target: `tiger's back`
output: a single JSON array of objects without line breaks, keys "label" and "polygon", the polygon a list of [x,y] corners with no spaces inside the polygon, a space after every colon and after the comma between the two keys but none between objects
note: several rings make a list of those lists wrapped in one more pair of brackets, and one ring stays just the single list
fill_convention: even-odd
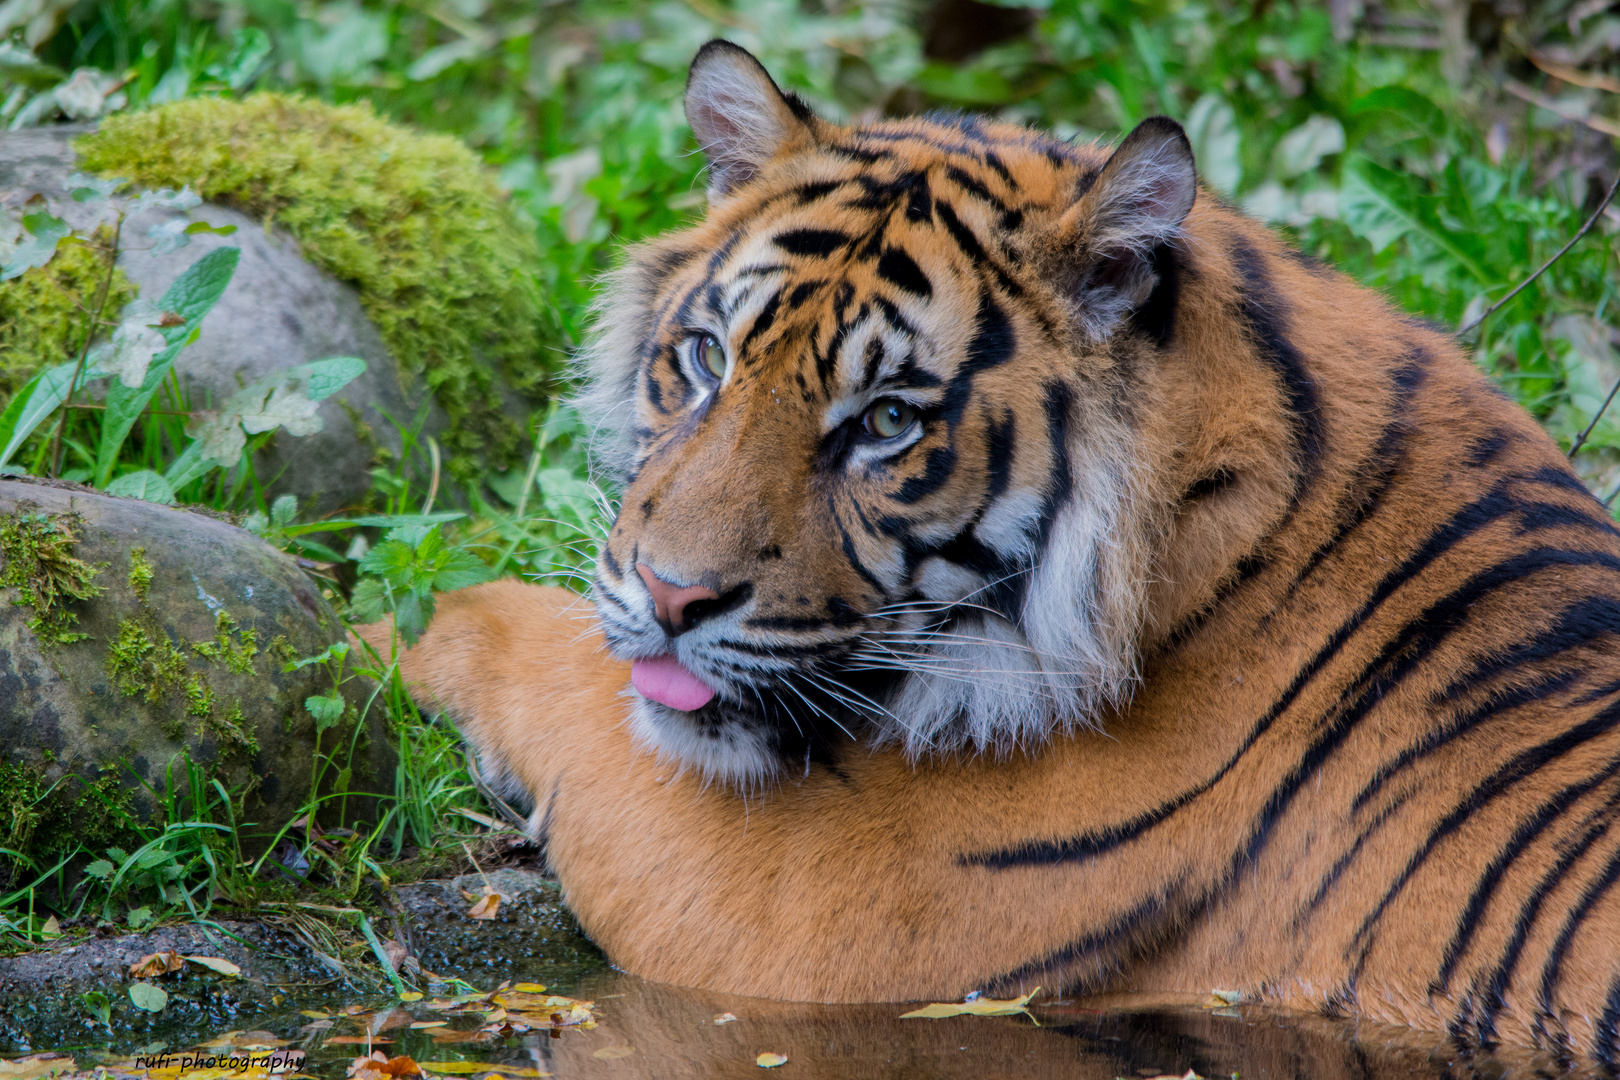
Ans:
[{"label": "tiger's back", "polygon": [[[1295,1006],[1446,1031],[1465,1048],[1510,1042],[1615,1066],[1620,1007],[1620,651],[1620,535],[1548,438],[1475,370],[1451,339],[1296,253],[1229,206],[1179,188],[1177,132],[1155,127],[1113,153],[973,120],[913,120],[834,129],[780,96],[748,112],[751,68],[728,52],[700,110],[746,113],[712,151],[724,196],[701,226],[643,249],[617,281],[590,377],[627,493],[598,570],[598,605],[613,651],[663,673],[625,705],[626,668],[596,650],[558,595],[505,582],[451,595],[405,669],[479,747],[487,773],[535,799],[534,825],[583,925],[624,968],[657,979],[773,997],[879,1001],[1057,984],[1076,991],[1205,991],[1217,985]],[[751,131],[776,123],[790,134],[770,154],[749,158]],[[704,776],[763,785],[746,798]]]}]

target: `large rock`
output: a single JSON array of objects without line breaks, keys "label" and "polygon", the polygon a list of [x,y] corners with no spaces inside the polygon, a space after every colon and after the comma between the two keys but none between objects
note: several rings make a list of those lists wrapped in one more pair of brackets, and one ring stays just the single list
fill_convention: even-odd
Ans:
[{"label": "large rock", "polygon": [[[34,851],[71,850],[70,838],[92,843],[114,826],[102,804],[122,803],[140,820],[159,812],[147,787],[163,791],[171,768],[177,783],[186,783],[183,753],[230,789],[249,792],[241,809],[259,843],[291,819],[310,795],[317,731],[305,699],[332,693],[332,676],[319,664],[284,673],[286,661],[319,654],[344,637],[341,625],[317,588],[290,558],[245,531],[211,517],[46,481],[0,479],[0,737],[0,808],[29,802],[17,793],[53,791],[36,809],[39,830],[72,830],[73,837],[33,836]],[[323,789],[346,767],[352,792],[387,790],[395,762],[385,720],[375,709],[355,741],[356,712],[350,710],[321,736],[320,750],[334,758]],[[370,812],[367,799],[350,799],[349,812]],[[346,691],[351,705],[365,701],[353,682]],[[334,824],[336,802],[327,804],[320,820]],[[54,605],[45,602],[53,586],[61,589]],[[96,592],[89,600],[67,594]]]},{"label": "large rock", "polygon": [[[188,385],[194,408],[223,401],[238,389],[278,371],[332,356],[357,356],[367,361],[368,372],[320,406],[323,431],[297,438],[280,431],[254,463],[260,480],[272,480],[269,495],[295,494],[308,516],[358,504],[371,485],[368,471],[378,445],[398,454],[402,440],[387,414],[406,424],[429,394],[425,386],[403,389],[396,363],[350,285],[336,281],[305,261],[292,237],[228,208],[205,203],[189,212],[190,219],[237,228],[232,236],[197,235],[185,248],[157,256],[149,251],[148,231],[183,214],[154,208],[125,221],[119,266],[145,299],[155,301],[189,265],[217,246],[239,246],[242,255],[229,289],[203,323],[200,339],[179,354],[175,368]],[[77,171],[71,141],[91,129],[82,125],[0,132],[0,203],[16,209],[33,194],[45,195],[53,212],[84,235],[115,213],[109,202],[76,202],[67,196],[66,180]],[[444,414],[434,403],[424,430],[443,430]]]}]

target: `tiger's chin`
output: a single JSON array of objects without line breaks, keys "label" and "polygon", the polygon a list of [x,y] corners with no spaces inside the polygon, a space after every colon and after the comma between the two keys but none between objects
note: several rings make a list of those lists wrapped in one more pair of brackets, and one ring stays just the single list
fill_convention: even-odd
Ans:
[{"label": "tiger's chin", "polygon": [[742,790],[756,789],[771,782],[784,770],[783,747],[773,732],[716,699],[694,711],[683,711],[636,695],[630,715],[630,730],[636,743],[679,771],[691,768],[706,781]]}]

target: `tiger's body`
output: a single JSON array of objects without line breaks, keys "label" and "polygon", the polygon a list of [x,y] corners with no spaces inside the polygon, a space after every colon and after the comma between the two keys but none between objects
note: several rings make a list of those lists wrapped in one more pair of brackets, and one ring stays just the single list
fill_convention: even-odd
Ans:
[{"label": "tiger's body", "polygon": [[597,572],[605,651],[582,600],[508,581],[448,595],[424,640],[402,658],[407,677],[454,717],[492,775],[533,798],[533,825],[582,925],[621,967],[649,978],[762,996],[847,1001],[935,998],[1043,986],[1078,992],[1236,990],[1285,1005],[1445,1031],[1464,1048],[1513,1043],[1616,1069],[1620,998],[1620,534],[1533,421],[1482,378],[1447,335],[1392,311],[1381,298],[1288,249],[1264,228],[1191,186],[1190,159],[1173,124],[1149,122],[1114,152],[975,120],[907,120],[836,129],[784,98],[741,50],[710,45],[696,62],[687,108],[716,165],[715,203],[704,223],[641,248],[611,289],[591,368],[595,409],[626,490]]}]

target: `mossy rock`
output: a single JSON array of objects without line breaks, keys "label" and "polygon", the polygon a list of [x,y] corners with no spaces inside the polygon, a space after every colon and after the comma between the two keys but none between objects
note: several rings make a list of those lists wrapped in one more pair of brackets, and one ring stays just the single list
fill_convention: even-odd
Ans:
[{"label": "mossy rock", "polygon": [[[315,586],[290,558],[243,530],[211,517],[49,482],[0,478],[0,845],[41,857],[114,840],[122,813],[147,822],[160,812],[153,790],[187,782],[187,759],[235,794],[246,843],[259,845],[296,815],[310,795],[317,733],[305,699],[332,693],[331,677],[321,664],[284,672],[289,660],[320,654],[344,636],[341,625]],[[320,748],[336,756],[323,790],[347,767],[346,790],[361,793],[388,789],[395,759],[383,716],[358,716],[364,700],[351,684],[345,716],[321,735]],[[375,814],[374,799],[355,796],[346,801],[350,816]],[[334,825],[338,803],[326,802],[320,819]]]},{"label": "mossy rock", "polygon": [[539,253],[532,228],[515,214],[482,161],[458,139],[415,132],[376,116],[368,104],[337,106],[291,95],[260,93],[242,100],[199,98],[112,117],[77,144],[82,167],[92,172],[127,177],[148,188],[191,186],[199,195],[287,229],[314,265],[359,289],[361,303],[405,372],[423,378],[449,416],[447,448],[509,465],[517,446],[517,430],[501,411],[500,381],[533,400],[543,397],[554,371],[541,352],[541,333],[546,314],[534,275]]}]

